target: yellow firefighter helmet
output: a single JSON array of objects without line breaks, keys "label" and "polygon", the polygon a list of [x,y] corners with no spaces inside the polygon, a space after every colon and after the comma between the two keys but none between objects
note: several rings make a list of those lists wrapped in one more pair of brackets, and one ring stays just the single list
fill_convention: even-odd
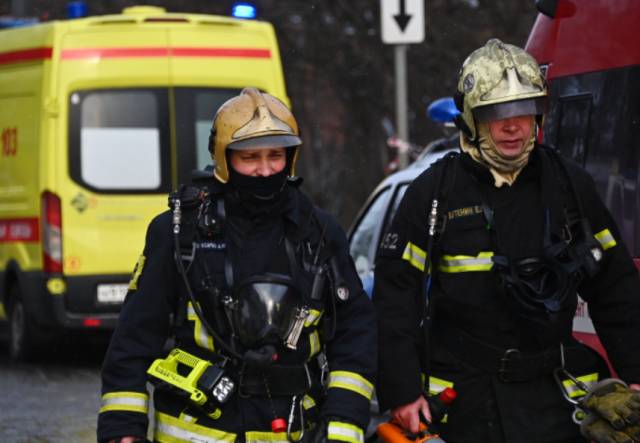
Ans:
[{"label": "yellow firefighter helmet", "polygon": [[504,43],[497,39],[491,39],[482,47],[473,52],[465,61],[462,66],[457,90],[453,97],[461,114],[455,118],[456,124],[471,140],[475,140],[477,135],[475,122],[485,123],[523,115],[541,115],[547,113],[548,103],[547,93],[548,87],[541,70],[535,59],[519,47]]},{"label": "yellow firefighter helmet", "polygon": [[225,184],[228,180],[229,176],[226,154],[227,149],[240,150],[283,148],[295,147],[295,151],[291,162],[289,174],[294,176],[294,167],[299,147],[302,142],[296,121],[292,113],[282,101],[266,93],[261,93],[257,88],[250,87],[243,89],[240,95],[229,100],[220,107],[215,116],[209,142],[209,150],[213,158],[216,177]]}]

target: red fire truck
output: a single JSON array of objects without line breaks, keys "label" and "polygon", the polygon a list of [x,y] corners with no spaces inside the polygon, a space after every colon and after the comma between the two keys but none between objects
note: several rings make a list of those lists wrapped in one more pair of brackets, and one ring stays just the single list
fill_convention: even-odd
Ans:
[{"label": "red fire truck", "polygon": [[[550,85],[550,107],[541,137],[545,143],[554,145],[570,158],[590,172],[603,199],[616,220],[624,241],[640,269],[640,193],[638,187],[638,174],[640,170],[640,32],[638,24],[640,17],[640,2],[636,0],[538,0],[536,4],[540,12],[525,48],[540,64]],[[574,336],[606,355],[596,335],[589,317],[587,304],[581,302],[574,321]]]}]

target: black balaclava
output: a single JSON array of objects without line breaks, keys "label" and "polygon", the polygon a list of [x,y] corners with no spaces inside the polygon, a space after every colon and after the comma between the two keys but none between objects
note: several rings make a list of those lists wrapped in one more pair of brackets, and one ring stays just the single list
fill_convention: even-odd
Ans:
[{"label": "black balaclava", "polygon": [[259,176],[257,177],[244,175],[238,172],[229,164],[229,182],[233,188],[237,190],[240,197],[245,200],[250,200],[256,202],[267,202],[276,199],[280,194],[285,185],[288,174],[287,167],[278,173],[265,177]]},{"label": "black balaclava", "polygon": [[229,158],[231,152],[227,151],[227,162],[229,174],[228,189],[231,198],[237,205],[236,209],[245,216],[251,219],[268,217],[280,214],[288,209],[292,200],[288,196],[286,182],[292,168],[296,147],[286,148],[286,166],[282,171],[267,177],[257,177],[240,174],[231,165]]}]

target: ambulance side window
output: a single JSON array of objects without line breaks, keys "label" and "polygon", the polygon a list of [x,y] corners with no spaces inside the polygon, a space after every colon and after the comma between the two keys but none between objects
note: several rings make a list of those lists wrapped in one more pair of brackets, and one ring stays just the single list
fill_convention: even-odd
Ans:
[{"label": "ambulance side window", "polygon": [[377,229],[386,212],[390,195],[390,188],[388,187],[377,194],[372,202],[367,206],[367,210],[361,218],[357,226],[350,239],[350,253],[354,260],[358,274],[361,274],[371,270],[371,263],[369,257],[373,240]]},{"label": "ambulance side window", "polygon": [[70,175],[79,184],[97,193],[169,193],[172,187],[171,172],[171,153],[169,131],[167,89],[142,89],[115,89],[80,91],[73,92],[69,98],[69,153]]}]

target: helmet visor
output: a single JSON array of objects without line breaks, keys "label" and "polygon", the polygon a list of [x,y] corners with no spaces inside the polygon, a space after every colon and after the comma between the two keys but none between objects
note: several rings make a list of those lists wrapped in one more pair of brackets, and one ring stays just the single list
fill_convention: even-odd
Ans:
[{"label": "helmet visor", "polygon": [[292,326],[296,311],[300,304],[300,292],[293,280],[288,276],[276,274],[262,274],[251,278],[242,283],[237,293],[238,309],[233,312],[232,320],[234,324],[234,328],[243,344],[250,349],[259,345],[269,336],[275,336],[282,341]]},{"label": "helmet visor", "polygon": [[268,149],[279,148],[284,148],[302,145],[302,141],[298,136],[292,135],[268,135],[270,136],[255,137],[231,143],[227,146],[227,149],[240,150]]},{"label": "helmet visor", "polygon": [[535,115],[546,114],[548,111],[549,103],[548,98],[545,96],[521,100],[512,101],[489,105],[476,107],[471,110],[474,118],[479,123],[490,123],[496,121],[503,120],[508,118],[529,115]]}]

